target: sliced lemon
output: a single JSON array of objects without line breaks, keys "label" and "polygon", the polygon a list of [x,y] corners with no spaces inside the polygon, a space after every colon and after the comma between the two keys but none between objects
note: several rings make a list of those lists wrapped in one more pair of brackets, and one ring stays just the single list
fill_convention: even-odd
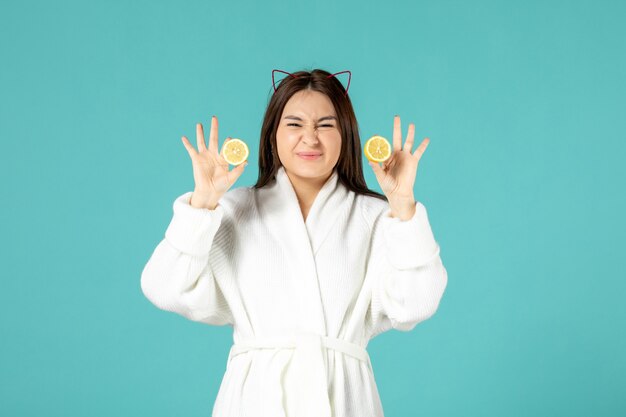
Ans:
[{"label": "sliced lemon", "polygon": [[364,152],[366,157],[369,161],[378,162],[383,162],[390,157],[392,152],[390,143],[383,137],[378,135],[374,135],[365,142],[364,148]]},{"label": "sliced lemon", "polygon": [[245,142],[240,139],[236,138],[232,138],[224,142],[221,152],[222,157],[230,164],[235,166],[240,164],[247,160],[249,155],[249,151],[248,147]]}]

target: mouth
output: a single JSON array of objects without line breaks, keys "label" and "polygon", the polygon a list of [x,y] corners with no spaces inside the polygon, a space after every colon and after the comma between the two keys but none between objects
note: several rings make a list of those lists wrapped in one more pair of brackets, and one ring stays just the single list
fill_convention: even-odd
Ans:
[{"label": "mouth", "polygon": [[301,152],[296,154],[303,159],[312,160],[319,158],[322,154],[321,153],[311,152]]}]

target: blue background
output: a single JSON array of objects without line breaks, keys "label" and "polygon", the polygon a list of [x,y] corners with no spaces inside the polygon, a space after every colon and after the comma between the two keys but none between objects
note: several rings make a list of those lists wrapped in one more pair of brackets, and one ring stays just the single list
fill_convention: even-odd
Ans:
[{"label": "blue background", "polygon": [[[225,368],[233,328],[206,326],[157,309],[141,294],[140,274],[171,220],[173,199],[194,187],[191,162],[180,138],[185,134],[195,145],[195,122],[209,126],[213,113],[220,119],[219,146],[229,134],[250,143],[250,164],[235,186],[251,185],[256,181],[259,132],[271,90],[271,70],[325,69],[334,72],[352,70],[350,93],[358,118],[363,142],[375,133],[391,137],[394,113],[402,117],[403,137],[411,121],[416,124],[416,145],[425,137],[432,139],[419,165],[414,195],[425,204],[450,280],[437,314],[408,333],[389,331],[372,340],[368,346],[386,416],[613,416],[626,414],[625,267],[619,260],[625,248],[625,56],[624,51],[626,3],[615,1],[464,2],[460,1],[331,1],[297,2],[210,1],[2,2],[0,6],[0,95],[2,267],[0,295],[0,414],[4,416],[209,416]],[[364,165],[368,186],[380,191],[370,166]]]}]

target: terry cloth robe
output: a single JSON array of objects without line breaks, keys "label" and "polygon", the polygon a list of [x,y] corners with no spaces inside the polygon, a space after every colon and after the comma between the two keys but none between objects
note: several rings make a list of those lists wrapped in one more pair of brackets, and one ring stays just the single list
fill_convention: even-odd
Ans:
[{"label": "terry cloth robe", "polygon": [[383,417],[383,410],[366,346],[371,338],[390,329],[409,331],[418,323],[431,317],[437,309],[447,284],[447,273],[442,263],[439,246],[433,236],[424,205],[417,201],[414,217],[405,221],[390,216],[390,205],[383,200],[350,192],[339,180],[336,170],[319,191],[305,221],[289,178],[282,166],[274,179],[263,188],[243,187],[231,189],[223,195],[215,209],[195,208],[189,204],[192,191],[181,195],[173,202],[173,216],[163,239],[156,247],[141,275],[141,288],[147,299],[157,307],[209,325],[232,325],[234,341],[213,409],[212,417]]}]

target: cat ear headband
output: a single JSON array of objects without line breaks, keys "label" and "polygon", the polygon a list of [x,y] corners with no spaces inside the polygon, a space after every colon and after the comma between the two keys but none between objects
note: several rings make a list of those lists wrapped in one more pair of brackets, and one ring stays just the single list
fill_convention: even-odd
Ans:
[{"label": "cat ear headband", "polygon": [[[348,81],[347,86],[345,89],[344,97],[347,96],[348,91],[351,79],[351,71],[347,70],[346,70],[344,71],[343,71],[328,75],[326,78],[329,78],[338,74],[347,73],[348,73]],[[288,75],[294,78],[298,78],[299,77],[295,75],[278,69],[274,69],[272,72],[272,78],[274,90],[276,93],[276,83],[274,77],[274,73],[278,71]]]}]

